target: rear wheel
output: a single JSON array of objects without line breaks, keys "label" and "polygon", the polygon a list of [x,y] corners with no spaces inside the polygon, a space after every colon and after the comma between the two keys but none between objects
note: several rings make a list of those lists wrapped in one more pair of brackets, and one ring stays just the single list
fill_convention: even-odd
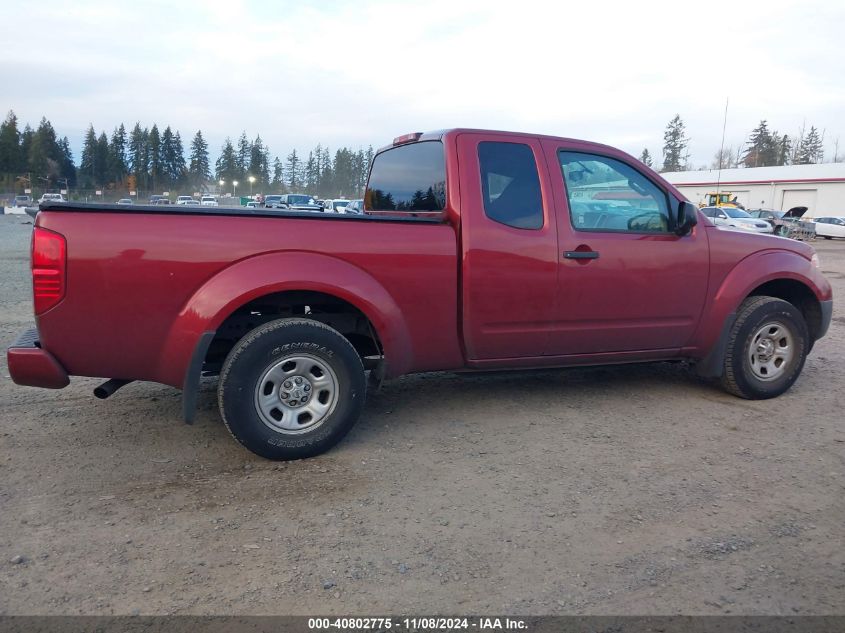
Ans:
[{"label": "rear wheel", "polygon": [[364,403],[366,388],[364,371],[359,355],[346,338],[329,326],[309,319],[280,319],[251,330],[230,352],[222,368],[218,390],[219,408],[225,424],[235,438],[252,452],[270,459],[285,460],[304,458],[322,453],[338,443],[357,421]]},{"label": "rear wheel", "polygon": [[746,299],[740,307],[737,318],[731,331],[724,364],[723,385],[727,391],[742,398],[753,399],[764,399],[778,396],[790,388],[802,370],[810,345],[808,330],[802,314],[794,305],[774,297],[758,296]]}]

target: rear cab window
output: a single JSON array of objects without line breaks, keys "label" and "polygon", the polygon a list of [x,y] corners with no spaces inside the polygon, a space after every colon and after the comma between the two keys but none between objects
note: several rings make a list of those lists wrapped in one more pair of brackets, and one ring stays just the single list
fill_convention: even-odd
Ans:
[{"label": "rear cab window", "polygon": [[485,215],[491,220],[514,228],[539,230],[543,225],[543,206],[539,176],[536,163],[532,149],[527,144],[506,142],[491,142],[485,141],[478,144],[478,154]]},{"label": "rear cab window", "polygon": [[401,145],[379,153],[374,160],[364,198],[364,211],[380,214],[432,217],[440,214],[446,207],[446,177],[444,149],[441,141],[423,141],[405,145]]}]

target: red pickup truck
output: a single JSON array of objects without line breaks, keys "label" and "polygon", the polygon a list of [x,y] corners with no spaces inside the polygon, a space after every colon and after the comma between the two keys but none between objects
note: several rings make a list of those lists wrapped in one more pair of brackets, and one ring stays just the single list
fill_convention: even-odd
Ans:
[{"label": "red pickup truck", "polygon": [[200,376],[219,374],[218,398],[221,416],[236,439],[253,452],[276,460],[318,455],[339,441],[360,416],[368,384],[407,373],[440,370],[472,371],[676,360],[692,362],[701,376],[720,377],[727,391],[748,399],[780,395],[794,383],[814,342],[825,334],[831,318],[832,292],[811,246],[784,238],[718,229],[656,173],[620,150],[595,143],[537,135],[457,129],[402,136],[376,154],[365,194],[365,215],[197,207],[121,206],[51,203],[42,205],[32,236],[32,272],[36,328],[27,332],[8,351],[8,364],[15,383],[61,389],[72,375],[110,378],[94,394],[104,398],[130,380],[156,381],[182,389],[184,418],[192,421]]}]

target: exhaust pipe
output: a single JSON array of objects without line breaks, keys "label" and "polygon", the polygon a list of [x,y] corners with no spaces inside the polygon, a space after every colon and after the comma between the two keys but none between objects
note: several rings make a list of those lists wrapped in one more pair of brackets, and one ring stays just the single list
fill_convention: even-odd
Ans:
[{"label": "exhaust pipe", "polygon": [[110,379],[101,385],[95,388],[93,392],[95,397],[101,399],[105,399],[114,394],[120,388],[132,382],[132,380],[118,379]]}]

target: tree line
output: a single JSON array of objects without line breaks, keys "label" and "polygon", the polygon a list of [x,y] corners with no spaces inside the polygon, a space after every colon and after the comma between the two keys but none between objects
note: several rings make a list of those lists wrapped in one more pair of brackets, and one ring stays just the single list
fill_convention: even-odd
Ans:
[{"label": "tree line", "polygon": [[69,141],[67,137],[58,138],[54,128],[46,118],[42,118],[37,128],[33,129],[28,123],[20,131],[17,116],[11,110],[0,126],[0,188],[18,190],[35,187],[46,189],[58,184],[66,188],[76,186],[76,168],[74,163]]},{"label": "tree line", "polygon": [[374,152],[371,145],[364,149],[339,148],[332,154],[327,146],[319,144],[304,157],[294,149],[283,159],[273,155],[259,134],[251,141],[243,131],[235,144],[227,137],[214,164],[210,161],[209,146],[200,129],[194,134],[186,152],[180,131],[165,126],[163,130],[155,123],[148,128],[136,123],[129,132],[123,122],[108,135],[90,125],[85,133],[79,165],[75,164],[67,136],[59,140],[52,126],[44,117],[35,131],[27,124],[21,132],[17,116],[11,110],[0,127],[0,188],[17,190],[32,186],[41,190],[63,188],[147,192],[174,191],[194,192],[215,191],[222,180],[222,190],[261,193],[306,193],[321,197],[361,197]]},{"label": "tree line", "polygon": [[[92,124],[86,129],[79,166],[75,164],[68,137],[59,138],[50,122],[44,117],[34,130],[28,123],[21,129],[15,112],[10,111],[0,126],[0,188],[15,191],[31,188],[42,190],[68,189],[153,192],[168,191],[197,192],[216,191],[219,181],[223,181],[222,191],[235,191],[234,182],[238,182],[238,191],[260,193],[306,193],[320,197],[362,196],[373,154],[372,146],[355,150],[345,147],[332,151],[320,143],[305,155],[293,150],[283,158],[273,155],[259,134],[251,141],[244,131],[234,143],[227,137],[214,164],[210,161],[209,146],[200,129],[194,134],[186,152],[180,132],[167,125],[163,130],[155,123],[147,128],[136,122],[130,132],[122,122],[108,136],[104,130],[98,134]],[[722,168],[821,163],[824,159],[824,130],[803,126],[794,137],[771,129],[764,118],[749,134],[746,143],[718,150],[709,166],[715,169]],[[665,128],[661,172],[692,170],[685,123],[677,113]],[[646,147],[639,159],[648,166],[654,166],[654,159]],[[839,160],[837,138],[834,142],[833,162]]]},{"label": "tree line", "polygon": [[[746,142],[735,147],[731,146],[718,150],[710,164],[711,169],[775,166],[798,164],[812,164],[824,162],[824,130],[820,131],[813,125],[808,131],[804,125],[794,137],[770,129],[768,121],[764,119],[749,134]],[[686,125],[677,113],[669,122],[664,132],[663,160],[660,172],[686,171],[692,169],[688,149],[690,140],[686,133]],[[654,167],[654,160],[648,149],[644,147],[639,160],[650,167]],[[838,162],[838,138],[834,142],[834,151],[833,162]],[[705,165],[699,169],[707,169]]]}]

